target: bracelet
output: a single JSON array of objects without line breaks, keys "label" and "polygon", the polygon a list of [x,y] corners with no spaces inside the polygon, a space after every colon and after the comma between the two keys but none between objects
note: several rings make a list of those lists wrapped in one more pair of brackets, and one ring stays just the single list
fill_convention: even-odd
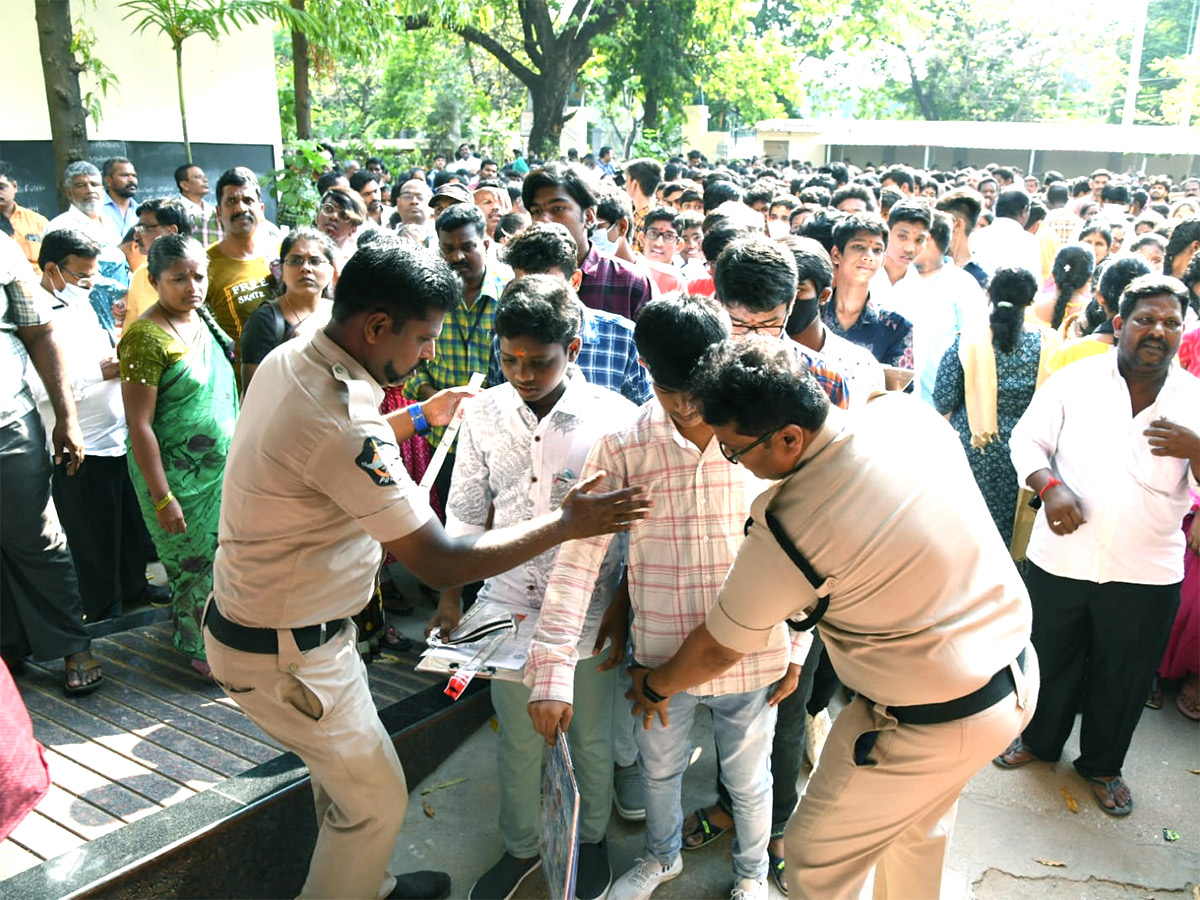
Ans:
[{"label": "bracelet", "polygon": [[1057,486],[1062,486],[1063,482],[1056,478],[1052,477],[1046,483],[1038,492],[1038,497],[1040,500],[1044,499],[1044,493],[1051,488]]},{"label": "bracelet", "polygon": [[665,702],[668,698],[658,693],[649,685],[648,680],[649,672],[642,681],[642,693],[647,699],[656,704]]},{"label": "bracelet", "polygon": [[430,431],[430,427],[418,403],[413,403],[408,408],[417,435],[426,436]]},{"label": "bracelet", "polygon": [[168,492],[158,501],[154,505],[154,509],[156,513],[163,511],[175,498],[172,491],[168,489]]}]

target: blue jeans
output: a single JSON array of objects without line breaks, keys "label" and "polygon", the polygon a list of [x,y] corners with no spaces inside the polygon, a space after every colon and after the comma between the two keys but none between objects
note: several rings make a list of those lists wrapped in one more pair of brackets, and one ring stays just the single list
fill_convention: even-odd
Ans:
[{"label": "blue jeans", "polygon": [[770,686],[752,692],[717,696],[695,696],[682,692],[671,697],[668,706],[669,727],[664,728],[656,717],[650,731],[640,727],[636,730],[641,771],[645,785],[646,817],[646,851],[667,866],[680,854],[682,842],[681,784],[691,751],[690,733],[696,709],[701,703],[711,709],[714,735],[722,780],[732,800],[736,832],[733,844],[733,869],[736,878],[765,879],[768,870],[767,849],[771,827],[772,781],[769,762],[776,712],[767,702]]}]

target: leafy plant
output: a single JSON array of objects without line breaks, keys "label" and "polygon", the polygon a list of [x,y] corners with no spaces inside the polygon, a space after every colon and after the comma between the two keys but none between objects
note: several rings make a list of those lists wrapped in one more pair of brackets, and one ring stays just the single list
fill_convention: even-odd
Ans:
[{"label": "leafy plant", "polygon": [[107,98],[109,90],[117,86],[119,81],[115,73],[98,57],[93,52],[97,39],[94,31],[81,20],[77,20],[73,28],[70,49],[80,68],[79,74],[89,76],[96,89],[83,91],[82,99],[87,115],[91,117],[94,126],[98,127],[102,116],[101,100]]},{"label": "leafy plant", "polygon": [[263,179],[264,188],[273,191],[280,208],[286,210],[285,217],[290,217],[295,222],[310,222],[315,218],[320,200],[316,185],[317,178],[329,167],[329,161],[320,145],[313,140],[297,140],[284,146],[284,167],[268,172]]},{"label": "leafy plant", "polygon": [[315,27],[315,22],[304,12],[293,9],[290,5],[272,0],[122,0],[117,7],[126,11],[122,19],[134,21],[132,32],[135,36],[154,29],[170,40],[175,56],[179,106],[187,162],[193,162],[188,132],[182,67],[182,50],[185,40],[202,35],[215,42],[223,35],[263,21],[273,20],[300,29]]}]

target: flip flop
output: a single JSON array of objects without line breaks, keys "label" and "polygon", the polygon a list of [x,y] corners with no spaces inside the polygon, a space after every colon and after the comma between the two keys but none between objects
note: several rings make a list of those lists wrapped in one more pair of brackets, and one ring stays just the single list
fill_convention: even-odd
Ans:
[{"label": "flip flop", "polygon": [[[93,682],[84,683],[85,674],[102,668],[102,664],[94,658],[86,661],[77,661],[73,666],[67,665],[64,660],[64,676],[63,687],[65,692],[69,695],[77,696],[89,693],[99,687],[103,680],[103,674]],[[77,675],[80,683],[76,685],[71,685],[66,677],[72,672]]]},{"label": "flip flop", "polygon": [[1200,699],[1193,695],[1186,694],[1184,689],[1181,689],[1176,699],[1176,705],[1179,711],[1186,717],[1194,721],[1200,721]]},{"label": "flip flop", "polygon": [[[1132,794],[1125,805],[1117,805],[1115,793],[1118,787],[1124,784],[1119,776],[1109,781],[1100,778],[1084,776],[1089,785],[1098,805],[1104,812],[1114,816],[1124,816],[1131,813],[1133,806]],[[1112,806],[1106,805],[1106,800],[1112,803]]]},{"label": "flip flop", "polygon": [[777,889],[784,895],[788,896],[788,889],[786,885],[786,865],[785,858],[776,856],[768,853],[769,861],[769,865],[768,872]]},{"label": "flip flop", "polygon": [[[1010,744],[1003,753],[993,759],[994,764],[1005,769],[1014,769],[1022,767],[1036,761],[1039,759],[1030,747],[1029,748],[1018,735]],[[1016,762],[1009,763],[1004,757],[1017,752],[1029,754],[1030,758]]]},{"label": "flip flop", "polygon": [[[698,828],[683,837],[682,849],[686,851],[697,850],[717,840],[733,827],[720,828],[712,824],[707,815],[705,808],[701,807],[695,810],[693,814],[697,818]],[[699,834],[702,838],[699,843],[691,844],[688,839]]]}]

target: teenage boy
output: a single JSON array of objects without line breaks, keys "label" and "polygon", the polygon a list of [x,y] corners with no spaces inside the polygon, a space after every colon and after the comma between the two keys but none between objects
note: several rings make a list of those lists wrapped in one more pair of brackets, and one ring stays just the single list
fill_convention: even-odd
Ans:
[{"label": "teenage boy", "polygon": [[645,268],[656,285],[661,296],[686,289],[686,279],[675,265],[676,252],[681,243],[681,233],[675,228],[676,210],[665,205],[649,210],[644,216],[639,237],[642,252],[638,260]]},{"label": "teenage boy", "polygon": [[[580,305],[582,320],[580,335],[582,343],[575,362],[589,383],[614,390],[638,406],[649,399],[651,392],[644,368],[640,364],[634,338],[634,323],[621,315]],[[546,274],[560,279],[575,288],[582,274],[576,266],[577,248],[566,227],[556,223],[532,225],[511,237],[505,247],[504,261],[518,278],[534,274]],[[487,382],[493,386],[505,382],[500,359],[499,336],[493,336]]]},{"label": "teenage boy", "polygon": [[[573,363],[581,348],[579,301],[565,282],[546,274],[515,279],[503,292],[495,318],[505,382],[483,392],[466,410],[447,508],[447,534],[468,535],[529,520],[555,509],[579,476],[594,441],[637,414],[635,406],[611,390],[588,384]],[[500,827],[507,851],[470,889],[471,900],[507,900],[525,878],[539,868],[541,741],[525,711],[531,693],[523,683],[496,679],[490,690],[499,723]],[[580,853],[576,895],[579,900],[594,900],[606,892],[612,879],[604,841],[611,804],[612,764],[612,713],[616,671],[600,669],[605,656],[595,655],[576,666],[573,685],[580,712],[570,733],[571,752],[580,793]],[[532,630],[557,553],[556,547],[511,570],[485,581],[478,598],[526,617],[518,627]],[[583,648],[591,648],[621,573],[622,542],[610,542],[599,563],[587,604],[587,624],[580,633]],[[461,588],[444,592],[430,629],[453,630],[461,614]]]},{"label": "teenage boy", "polygon": [[896,243],[919,249],[911,264],[910,275],[896,285],[888,302],[889,307],[909,320],[913,327],[913,352],[915,375],[915,392],[928,403],[933,404],[933,390],[940,361],[957,336],[985,323],[988,313],[987,298],[973,277],[953,264],[946,265],[945,258],[950,246],[954,220],[946,212],[932,212],[920,201],[906,201],[893,207],[889,219],[889,255]]},{"label": "teenage boy", "polygon": [[836,289],[821,313],[823,322],[831,332],[869,350],[879,362],[886,366],[909,369],[913,367],[911,323],[901,315],[879,308],[870,297],[870,283],[881,265],[887,248],[888,228],[882,218],[872,213],[857,213],[840,218],[834,226],[831,257],[835,270]]},{"label": "teenage boy", "polygon": [[785,329],[791,339],[813,353],[818,354],[843,373],[849,387],[851,405],[856,406],[866,402],[874,393],[886,389],[883,367],[868,350],[832,332],[821,319],[821,309],[832,297],[833,266],[829,255],[821,244],[811,238],[789,237],[779,243],[791,253],[797,269],[797,285],[794,304]]},{"label": "teenage boy", "polygon": [[[630,530],[627,568],[634,666],[651,665],[673,654],[690,628],[705,618],[742,540],[748,505],[764,485],[727,460],[685,387],[706,348],[730,336],[728,315],[711,299],[684,295],[649,302],[638,319],[636,338],[653,383],[655,397],[642,408],[634,422],[603,437],[590,453],[583,475],[603,471],[608,484],[654,484],[656,506],[651,520]],[[795,685],[772,688],[787,672],[792,650],[784,626],[771,632],[764,648],[718,679],[676,696],[660,728],[647,721],[636,731],[646,796],[646,854],[612,885],[608,900],[639,900],[682,872],[681,782],[690,752],[689,734],[697,705],[709,706],[722,775],[731,795],[737,834],[733,847],[734,896],[765,899],[772,781],[768,761],[776,704]],[[525,677],[532,689],[529,710],[535,729],[551,742],[557,729],[571,726],[574,708],[573,673],[596,579],[610,541],[581,539],[564,546],[549,582]],[[613,641],[613,654],[619,658],[625,644],[618,635]],[[605,617],[625,624],[625,610],[616,607],[620,615]]]},{"label": "teenage boy", "polygon": [[733,338],[762,335],[785,340],[792,351],[803,359],[834,405],[843,408],[849,407],[850,391],[842,372],[816,351],[787,339],[786,328],[797,295],[797,269],[792,255],[777,243],[762,236],[737,238],[721,252],[714,267],[714,278],[717,298],[730,315]]}]

